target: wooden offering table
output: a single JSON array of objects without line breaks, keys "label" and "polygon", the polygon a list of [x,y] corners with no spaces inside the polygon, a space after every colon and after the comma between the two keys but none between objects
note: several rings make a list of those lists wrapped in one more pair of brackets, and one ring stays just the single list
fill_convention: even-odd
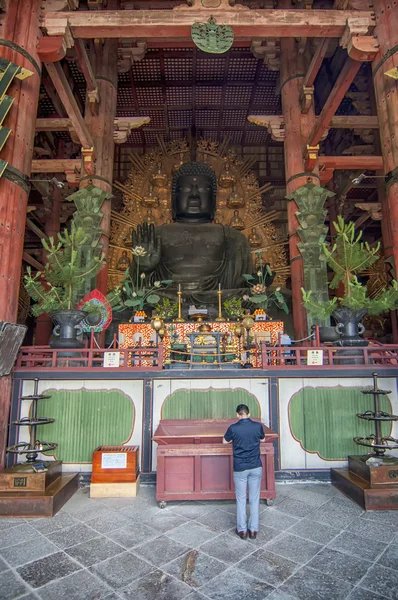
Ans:
[{"label": "wooden offering table", "polygon": [[[234,419],[204,419],[200,420],[162,420],[152,438],[157,444],[157,475],[156,498],[161,508],[165,508],[167,500],[175,500],[234,499],[232,444],[223,444],[222,440],[228,426],[237,421]],[[260,498],[265,500],[271,505],[275,497],[274,452],[273,441],[277,439],[277,434],[263,425],[266,441],[261,443],[261,458],[263,469]]]}]

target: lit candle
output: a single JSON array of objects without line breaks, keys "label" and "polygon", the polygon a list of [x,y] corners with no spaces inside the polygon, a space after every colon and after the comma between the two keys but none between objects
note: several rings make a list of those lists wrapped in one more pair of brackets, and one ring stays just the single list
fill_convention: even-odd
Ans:
[{"label": "lit candle", "polygon": [[181,284],[178,284],[178,292],[181,292]]},{"label": "lit candle", "polygon": [[221,291],[221,283],[219,283],[218,288],[219,291]]}]

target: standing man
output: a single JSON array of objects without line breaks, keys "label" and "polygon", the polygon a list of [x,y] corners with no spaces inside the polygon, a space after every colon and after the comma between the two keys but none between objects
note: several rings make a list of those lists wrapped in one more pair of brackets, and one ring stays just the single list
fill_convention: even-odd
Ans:
[{"label": "standing man", "polygon": [[[234,479],[237,507],[237,521],[236,534],[242,539],[246,539],[248,534],[251,539],[256,539],[259,525],[260,490],[262,474],[262,464],[260,458],[260,442],[265,442],[265,434],[261,423],[251,420],[249,408],[243,404],[239,404],[236,410],[238,422],[231,425],[226,432],[223,439],[223,443],[233,443],[234,473]],[[250,516],[247,529],[246,501],[247,487],[249,491]]]}]

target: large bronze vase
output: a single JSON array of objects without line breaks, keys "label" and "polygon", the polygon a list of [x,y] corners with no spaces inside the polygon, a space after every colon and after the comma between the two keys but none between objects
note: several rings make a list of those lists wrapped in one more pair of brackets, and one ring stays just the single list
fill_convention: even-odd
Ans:
[{"label": "large bronze vase", "polygon": [[360,337],[365,331],[365,328],[361,322],[361,320],[367,315],[367,309],[363,308],[363,309],[354,310],[346,307],[342,307],[337,309],[333,312],[333,316],[336,321],[336,331],[340,334],[340,338],[337,344],[343,346],[368,346],[368,341]]},{"label": "large bronze vase", "polygon": [[57,349],[78,348],[84,347],[84,343],[77,339],[77,335],[80,330],[79,324],[87,314],[85,311],[79,310],[61,310],[52,312],[50,315],[55,324],[52,337],[50,341],[50,346]]}]

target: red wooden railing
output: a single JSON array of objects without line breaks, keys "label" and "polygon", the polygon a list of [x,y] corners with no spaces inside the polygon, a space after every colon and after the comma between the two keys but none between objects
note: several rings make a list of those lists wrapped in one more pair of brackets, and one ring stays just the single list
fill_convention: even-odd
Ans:
[{"label": "red wooden railing", "polygon": [[[164,363],[164,348],[163,343],[156,347],[146,347],[103,349],[97,348],[83,348],[63,350],[59,349],[52,349],[48,346],[34,347],[21,347],[15,366],[15,371],[30,371],[34,370],[47,371],[52,370],[65,371],[69,370],[90,371],[94,369],[126,371],[136,370],[145,371],[161,371]],[[364,347],[343,348],[335,346],[281,346],[269,347],[264,343],[252,350],[248,356],[248,360],[254,368],[271,369],[284,370],[297,369],[302,370],[315,369],[320,370],[334,368],[349,370],[353,368],[367,368],[377,365],[385,367],[398,369],[398,345],[371,345]],[[110,367],[104,366],[109,351],[116,356],[115,366]],[[322,364],[313,364],[318,358]],[[68,356],[71,352],[75,356]],[[343,349],[344,355],[340,354]]]},{"label": "red wooden railing", "polygon": [[[72,370],[86,371],[98,368],[106,370],[129,370],[133,369],[140,370],[158,371],[163,368],[164,356],[164,348],[162,343],[156,347],[147,347],[104,349],[100,348],[56,349],[48,347],[21,347],[15,366],[15,371],[30,371],[35,368],[46,371],[55,369],[61,371]],[[116,365],[111,367],[104,366],[104,361],[108,352],[116,355]]]}]

